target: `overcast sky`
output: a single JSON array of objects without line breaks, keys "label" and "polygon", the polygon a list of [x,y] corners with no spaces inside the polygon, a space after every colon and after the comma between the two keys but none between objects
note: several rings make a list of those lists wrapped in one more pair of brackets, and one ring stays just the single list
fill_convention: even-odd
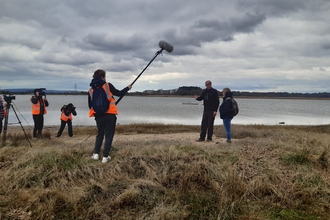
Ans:
[{"label": "overcast sky", "polygon": [[205,80],[211,80],[215,89],[228,87],[235,91],[308,92],[330,92],[330,0],[178,0],[172,1],[154,0],[0,0],[0,88],[32,88],[88,90],[93,72],[97,69],[104,69],[107,73],[107,81],[112,83],[119,90],[130,84],[148,64],[159,49],[158,43],[162,39],[174,46],[172,54],[164,51],[153,61],[133,86],[132,91],[167,89],[175,89],[181,86],[197,86],[204,88]]}]

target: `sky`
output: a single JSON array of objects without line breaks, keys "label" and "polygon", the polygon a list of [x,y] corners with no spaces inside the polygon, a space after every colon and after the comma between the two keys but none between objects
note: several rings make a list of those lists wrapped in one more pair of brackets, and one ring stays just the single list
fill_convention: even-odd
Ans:
[{"label": "sky", "polygon": [[[146,69],[133,86],[132,91],[159,90],[177,89],[181,86],[197,86],[203,88],[205,80],[211,80],[213,87],[221,91],[226,86],[235,91],[266,92],[294,92],[303,93],[330,92],[330,0],[167,0],[46,0],[0,0],[0,89],[27,88],[45,88],[49,90],[88,90],[93,73],[96,69],[104,69],[107,74],[106,80],[120,90],[132,83],[145,67]],[[173,46],[174,50],[169,54],[165,49],[159,55],[159,41],[165,41]]]}]

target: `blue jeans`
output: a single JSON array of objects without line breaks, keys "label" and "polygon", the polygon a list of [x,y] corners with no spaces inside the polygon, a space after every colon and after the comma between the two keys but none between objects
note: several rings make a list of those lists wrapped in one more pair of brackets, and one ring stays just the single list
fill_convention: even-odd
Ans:
[{"label": "blue jeans", "polygon": [[231,134],[232,136],[231,131],[230,125],[231,127],[231,122],[232,118],[225,118],[224,120],[223,118],[223,123],[226,133],[227,140],[231,141]]}]

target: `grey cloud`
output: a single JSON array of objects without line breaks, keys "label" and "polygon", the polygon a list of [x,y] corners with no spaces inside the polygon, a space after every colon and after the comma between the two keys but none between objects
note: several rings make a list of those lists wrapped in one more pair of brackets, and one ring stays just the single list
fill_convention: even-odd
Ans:
[{"label": "grey cloud", "polygon": [[330,40],[329,42],[325,42],[321,44],[321,47],[322,49],[327,51],[327,52],[329,56],[330,44]]},{"label": "grey cloud", "polygon": [[185,44],[184,45],[182,44],[175,44],[174,50],[176,50],[172,53],[176,56],[188,55],[201,53],[200,52],[199,49],[194,46]]},{"label": "grey cloud", "polygon": [[93,34],[91,33],[84,38],[84,42],[90,45],[97,50],[112,52],[119,52],[132,51],[139,50],[144,47],[147,43],[147,39],[138,36],[124,37],[109,35],[102,33]]},{"label": "grey cloud", "polygon": [[[101,33],[94,34],[90,34],[83,38],[83,42],[78,43],[81,48],[91,50],[102,51],[107,53],[113,57],[111,61],[118,62],[125,60],[130,62],[133,59],[142,59],[142,62],[138,62],[140,68],[144,63],[150,60],[159,49],[158,42],[160,42],[153,39],[151,40],[143,36],[137,35],[127,37],[121,36],[123,37],[109,35]],[[129,68],[126,68],[122,66],[121,71],[128,71],[133,69]],[[164,62],[168,61],[170,59],[165,59]],[[113,70],[119,70],[121,69],[115,68]]]},{"label": "grey cloud", "polygon": [[44,63],[54,64],[67,65],[79,66],[83,66],[97,62],[98,60],[97,58],[90,55],[82,54],[76,54],[78,53],[73,54],[67,53],[69,54],[49,53],[45,53],[43,54],[39,54],[39,55],[35,57],[36,61],[40,61]]},{"label": "grey cloud", "polygon": [[240,18],[234,18],[230,20],[231,27],[232,25],[237,33],[250,33],[254,31],[256,27],[257,26],[261,24],[266,18],[265,14],[256,14],[246,13],[244,17]]},{"label": "grey cloud", "polygon": [[[244,16],[231,18],[225,21],[217,19],[204,19],[195,21],[195,23],[189,27],[183,35],[182,37],[179,31],[175,31],[175,36],[169,38],[173,38],[175,43],[189,47],[191,46],[200,47],[203,43],[217,41],[233,41],[236,34],[247,33],[252,33],[258,25],[265,21],[266,17],[264,14],[254,14],[246,13]],[[192,49],[186,48],[179,48],[179,54],[182,55],[187,51],[187,55],[193,53]],[[168,31],[165,35],[170,35]]]},{"label": "grey cloud", "polygon": [[57,1],[44,1],[30,0],[28,1],[22,1],[18,2],[14,1],[1,1],[1,6],[0,13],[1,17],[8,17],[13,18],[24,23],[29,23],[29,21],[35,21],[41,24],[52,28],[57,27],[61,25],[61,23],[58,18],[51,13],[49,9],[57,6]]},{"label": "grey cloud", "polygon": [[305,8],[305,1],[297,0],[289,0],[291,1],[285,0],[253,0],[247,1],[243,0],[239,0],[236,4],[236,7],[243,11],[246,10],[252,10],[256,13],[262,14],[264,13],[270,16],[282,16],[291,12],[294,12],[299,10]]},{"label": "grey cloud", "polygon": [[[8,81],[13,74],[29,83],[41,82],[57,88],[68,86],[73,82],[86,83],[87,88],[93,71],[97,68],[104,68],[119,82],[130,79],[144,68],[159,48],[158,41],[163,39],[174,46],[174,51],[169,55],[165,50],[152,64],[141,79],[141,84],[145,82],[143,89],[169,89],[177,88],[187,81],[197,85],[206,78],[221,78],[221,87],[226,85],[244,90],[274,90],[279,89],[298,90],[309,84],[308,80],[292,80],[300,77],[299,72],[305,77],[313,72],[315,76],[314,84],[318,90],[329,90],[329,85],[324,83],[324,77],[317,80],[322,74],[326,74],[329,70],[328,62],[330,45],[328,39],[330,1],[318,0],[238,0],[178,1],[170,3],[165,1],[135,1],[131,0],[115,1],[91,1],[87,0],[75,1],[41,0],[15,1],[0,0],[0,25],[5,28],[0,29],[0,84],[11,86],[15,85]],[[285,72],[287,76],[277,79],[271,76],[280,72]],[[238,72],[246,77],[243,79],[232,78]],[[163,74],[168,74],[171,79],[167,79]],[[69,77],[70,82],[61,81]],[[149,78],[154,84],[148,84]],[[184,80],[182,76],[189,78]]]},{"label": "grey cloud", "polygon": [[[266,18],[265,14],[257,14],[245,13],[245,15],[241,17],[237,17],[231,18],[227,21],[213,20],[203,20],[197,21],[193,28],[199,29],[203,31],[205,30],[209,30],[210,32],[219,33],[220,32],[229,33],[230,36],[233,33],[246,33],[253,32],[256,27],[257,26],[261,24]],[[209,32],[205,33],[209,35]]]},{"label": "grey cloud", "polygon": [[107,71],[120,73],[132,71],[137,71],[136,69],[136,65],[132,63],[124,62],[114,62],[105,66],[105,70]]}]

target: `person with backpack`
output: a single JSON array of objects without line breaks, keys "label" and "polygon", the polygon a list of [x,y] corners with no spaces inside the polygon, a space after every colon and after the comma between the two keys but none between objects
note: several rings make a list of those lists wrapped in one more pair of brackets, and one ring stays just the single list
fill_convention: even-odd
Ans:
[{"label": "person with backpack", "polygon": [[229,143],[231,143],[231,135],[232,137],[231,128],[231,121],[233,118],[238,112],[238,107],[236,102],[233,98],[233,94],[229,88],[224,88],[222,92],[223,97],[223,101],[219,109],[220,114],[220,118],[223,120],[223,124],[225,129],[227,141]]},{"label": "person with backpack", "polygon": [[63,105],[63,106],[60,111],[61,111],[61,115],[60,119],[61,121],[61,125],[56,137],[60,137],[66,125],[67,123],[68,125],[68,133],[69,137],[71,137],[73,136],[72,121],[72,115],[76,116],[77,114],[75,109],[77,108],[71,103],[67,104],[69,105]]},{"label": "person with backpack", "polygon": [[47,114],[46,106],[47,108],[49,105],[49,103],[46,97],[44,91],[43,93],[42,89],[35,89],[34,92],[34,96],[31,97],[30,100],[32,104],[32,114],[34,122],[33,137],[34,138],[39,137],[42,135],[42,131],[44,122],[44,114]]},{"label": "person with backpack", "polygon": [[115,102],[114,95],[120,97],[125,95],[133,86],[129,85],[122,90],[118,90],[110,83],[106,81],[106,73],[103,69],[99,69],[94,72],[92,80],[90,84],[91,87],[88,93],[89,117],[95,117],[96,123],[98,129],[98,133],[95,141],[94,152],[91,159],[97,160],[99,159],[99,155],[104,137],[105,139],[103,153],[102,163],[107,163],[111,158],[109,155],[111,148],[112,143],[115,132],[118,110]]},{"label": "person with backpack", "polygon": [[206,90],[205,88],[200,96],[194,95],[194,98],[199,101],[203,100],[204,110],[202,119],[200,136],[198,140],[195,141],[200,142],[206,141],[205,140],[206,134],[207,132],[207,141],[212,141],[213,131],[215,116],[217,115],[217,111],[219,106],[219,95],[217,90],[213,88],[212,87],[212,83],[209,79],[205,82]]}]

